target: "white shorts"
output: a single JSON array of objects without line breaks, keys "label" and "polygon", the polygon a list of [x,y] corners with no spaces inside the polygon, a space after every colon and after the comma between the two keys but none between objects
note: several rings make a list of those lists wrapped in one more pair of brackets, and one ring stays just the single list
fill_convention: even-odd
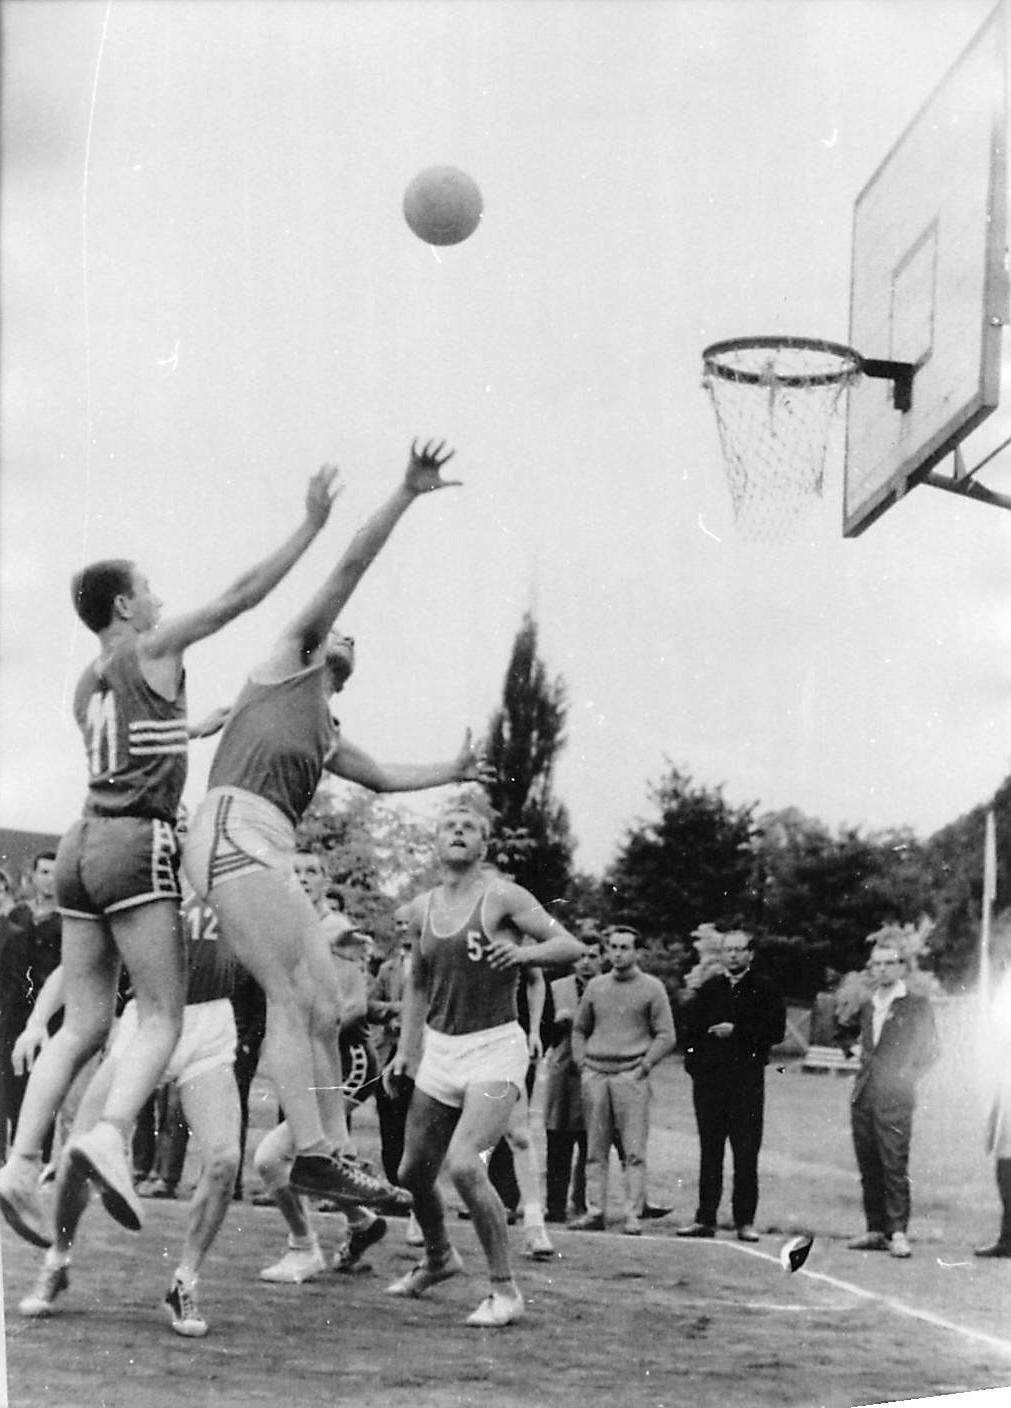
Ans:
[{"label": "white shorts", "polygon": [[[182,1030],[161,1081],[182,1084],[218,1067],[233,1064],[237,1047],[237,1038],[233,1007],[228,998],[222,998],[208,1002],[185,1006]],[[125,1007],[118,1024],[108,1055],[114,1060],[124,1056],[138,1029],[138,1018],[135,1002],[131,1000]]]},{"label": "white shorts", "polygon": [[294,874],[295,831],[288,819],[270,802],[240,788],[218,787],[208,792],[192,817],[183,851],[183,866],[200,899],[207,899],[215,887],[226,881],[270,869],[290,873],[293,885],[298,886]]},{"label": "white shorts", "polygon": [[507,1082],[523,1091],[529,1059],[527,1037],[517,1021],[494,1028],[458,1036],[448,1035],[425,1027],[423,1052],[414,1085],[433,1099],[453,1108],[462,1108],[467,1087],[476,1084]]}]

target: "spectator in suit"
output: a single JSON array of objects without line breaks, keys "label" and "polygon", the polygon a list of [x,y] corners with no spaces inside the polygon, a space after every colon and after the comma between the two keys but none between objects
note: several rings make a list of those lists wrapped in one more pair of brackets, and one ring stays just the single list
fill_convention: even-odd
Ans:
[{"label": "spectator in suit", "polygon": [[581,1076],[572,1059],[571,1036],[574,1017],[589,981],[601,972],[603,939],[599,933],[580,926],[577,931],[586,951],[576,962],[573,973],[554,980],[550,985],[554,1008],[553,1038],[546,1060],[543,1117],[546,1134],[546,1221],[564,1224],[570,1207],[574,1216],[586,1213],[585,1174],[587,1139],[581,1092]]},{"label": "spectator in suit", "polygon": [[24,952],[25,930],[13,923],[10,916],[15,906],[14,886],[10,876],[0,869],[0,1160],[6,1158],[9,1129],[17,1115],[18,1089],[11,1061],[11,1050],[20,1031],[18,1024],[25,1002],[24,983],[18,976],[18,970],[24,966],[16,956]]},{"label": "spectator in suit", "polygon": [[684,1015],[685,1067],[693,1082],[693,1100],[700,1145],[699,1196],[694,1222],[677,1229],[678,1236],[708,1238],[715,1236],[718,1208],[722,1193],[725,1146],[729,1140],[733,1157],[732,1213],[739,1241],[758,1241],[754,1225],[759,1193],[758,1164],[764,1121],[764,1071],[770,1049],[784,1038],[786,1004],[770,980],[752,971],[753,939],[749,934],[735,930],[722,936],[721,957],[723,970],[702,982]]},{"label": "spectator in suit", "polygon": [[[27,1072],[16,1073],[10,1066],[10,1049],[26,1023],[35,1000],[49,976],[61,963],[61,919],[55,896],[55,850],[44,850],[34,857],[31,876],[32,892],[30,900],[14,905],[7,918],[17,931],[4,946],[0,959],[0,989],[4,1011],[1,1020],[4,1031],[3,1043],[6,1115],[10,1122],[12,1140],[15,1133],[28,1080]],[[42,1143],[42,1163],[49,1164],[55,1126],[51,1123]],[[50,1036],[62,1025],[61,1012],[50,1023]]]},{"label": "spectator in suit", "polygon": [[861,1182],[867,1232],[847,1243],[851,1249],[889,1251],[893,1257],[904,1258],[911,1256],[907,1235],[910,1207],[908,1164],[917,1082],[938,1057],[938,1044],[930,999],[908,992],[904,979],[905,961],[896,945],[878,941],[867,964],[873,995],[860,1006],[860,1066],[855,1077],[851,1101],[852,1133]]},{"label": "spectator in suit", "polygon": [[[380,966],[372,987],[368,1010],[379,1070],[384,1071],[396,1051],[400,1033],[402,1001],[411,963],[413,940],[407,921],[407,905],[400,905],[394,914],[395,946]],[[376,1085],[375,1096],[379,1123],[382,1163],[385,1175],[391,1183],[397,1183],[397,1174],[403,1153],[404,1135],[416,1064],[416,1059],[390,1093],[382,1080]]]}]

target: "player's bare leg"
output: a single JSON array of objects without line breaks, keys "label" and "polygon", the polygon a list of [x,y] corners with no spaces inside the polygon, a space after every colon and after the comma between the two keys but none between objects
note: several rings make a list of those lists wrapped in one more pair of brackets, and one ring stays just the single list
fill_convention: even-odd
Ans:
[{"label": "player's bare leg", "polygon": [[143,1215],[134,1189],[127,1148],[138,1113],[160,1080],[180,1036],[186,983],[184,948],[176,899],[165,899],[117,913],[109,920],[119,953],[131,974],[138,1029],[116,1065],[99,1122],[85,1135],[75,1136],[67,1148],[69,1154],[99,1187],[106,1210],[125,1227],[139,1231]]},{"label": "player's bare leg", "polygon": [[[57,1297],[69,1288],[69,1272],[78,1229],[91,1197],[90,1182],[80,1165],[71,1160],[65,1151],[57,1170],[54,1194],[54,1243],[47,1251],[34,1288],[19,1304],[20,1314],[30,1318],[45,1318],[53,1315]],[[92,1128],[100,1116],[113,1076],[112,1062],[106,1061],[97,1068],[82,1094],[75,1117],[72,1134],[83,1134]]]},{"label": "player's bare leg", "polygon": [[500,1327],[519,1319],[523,1312],[523,1300],[513,1278],[509,1249],[507,1220],[502,1202],[490,1181],[483,1153],[493,1148],[507,1132],[519,1094],[518,1088],[509,1081],[477,1082],[467,1087],[462,1110],[447,1151],[447,1168],[454,1185],[470,1212],[475,1230],[487,1260],[492,1292],[468,1319],[468,1324],[484,1327]]},{"label": "player's bare leg", "polygon": [[201,1164],[200,1176],[189,1203],[187,1225],[183,1248],[166,1301],[177,1333],[190,1337],[200,1337],[207,1333],[207,1324],[198,1310],[196,1294],[200,1268],[228,1212],[238,1166],[241,1116],[238,1093],[231,1065],[222,1064],[180,1085],[183,1114],[199,1149]]},{"label": "player's bare leg", "polygon": [[[313,988],[314,964],[306,956],[320,940],[318,916],[293,880],[281,872],[266,869],[217,885],[209,898],[231,949],[265,991],[268,1009],[263,1058],[293,1134],[297,1153],[330,1152],[315,1087],[314,1051],[310,1033],[311,1023],[323,1021]],[[329,1019],[336,1040],[338,1014],[335,1007]]]}]

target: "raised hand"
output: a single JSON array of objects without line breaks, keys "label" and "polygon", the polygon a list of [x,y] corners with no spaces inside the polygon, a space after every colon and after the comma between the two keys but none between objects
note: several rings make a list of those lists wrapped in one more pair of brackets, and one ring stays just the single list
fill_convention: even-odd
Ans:
[{"label": "raised hand", "polygon": [[334,484],[340,472],[337,465],[324,464],[310,479],[306,495],[306,516],[318,528],[322,528],[327,521],[334,501],[343,490],[343,485]]},{"label": "raised hand", "polygon": [[405,486],[410,493],[418,495],[449,487],[461,486],[462,481],[442,479],[441,469],[454,455],[456,451],[450,450],[443,453],[445,441],[435,442],[429,441],[419,450],[416,440],[411,445],[411,453],[405,477]]},{"label": "raised hand", "polygon": [[468,781],[476,782],[486,788],[496,779],[496,771],[487,760],[480,747],[475,747],[472,742],[472,731],[467,727],[462,746],[456,758],[456,779],[461,782]]}]

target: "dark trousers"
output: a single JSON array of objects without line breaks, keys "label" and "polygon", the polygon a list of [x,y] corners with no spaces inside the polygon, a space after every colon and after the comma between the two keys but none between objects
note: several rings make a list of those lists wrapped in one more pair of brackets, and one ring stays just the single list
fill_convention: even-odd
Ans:
[{"label": "dark trousers", "polygon": [[868,1230],[890,1235],[893,1231],[907,1231],[910,1212],[910,1187],[908,1175],[908,1162],[912,1128],[913,1104],[907,1100],[883,1099],[868,1088],[859,1094],[850,1109],[854,1147],[861,1181],[864,1211]]},{"label": "dark trousers", "polygon": [[726,1143],[730,1143],[733,1159],[732,1215],[736,1227],[754,1223],[758,1199],[758,1160],[763,1131],[764,1111],[764,1070],[760,1067],[698,1073],[693,1078],[693,1097],[700,1147],[699,1198],[695,1221],[715,1227],[723,1186],[723,1169]]},{"label": "dark trousers", "polygon": [[586,1211],[585,1194],[585,1174],[587,1139],[585,1131],[547,1130],[546,1135],[546,1195],[547,1213],[553,1219],[564,1219],[569,1205],[578,1214]]},{"label": "dark trousers", "polygon": [[183,1115],[181,1099],[177,1086],[173,1084],[166,1087],[153,1170],[154,1174],[173,1190],[177,1187],[181,1179],[185,1163],[189,1136],[189,1128]]},{"label": "dark trousers", "polygon": [[381,1159],[385,1177],[391,1183],[396,1184],[403,1155],[407,1114],[414,1087],[414,1081],[404,1076],[395,1085],[395,1094],[391,1095],[386,1092],[381,1080],[377,1080],[374,1087],[381,1146]]},{"label": "dark trousers", "polygon": [[238,1041],[234,1063],[234,1074],[239,1094],[240,1110],[240,1149],[239,1162],[234,1191],[236,1197],[241,1198],[243,1190],[243,1172],[249,1121],[249,1098],[251,1086],[258,1066],[263,1038],[262,1029],[247,1034]]}]

